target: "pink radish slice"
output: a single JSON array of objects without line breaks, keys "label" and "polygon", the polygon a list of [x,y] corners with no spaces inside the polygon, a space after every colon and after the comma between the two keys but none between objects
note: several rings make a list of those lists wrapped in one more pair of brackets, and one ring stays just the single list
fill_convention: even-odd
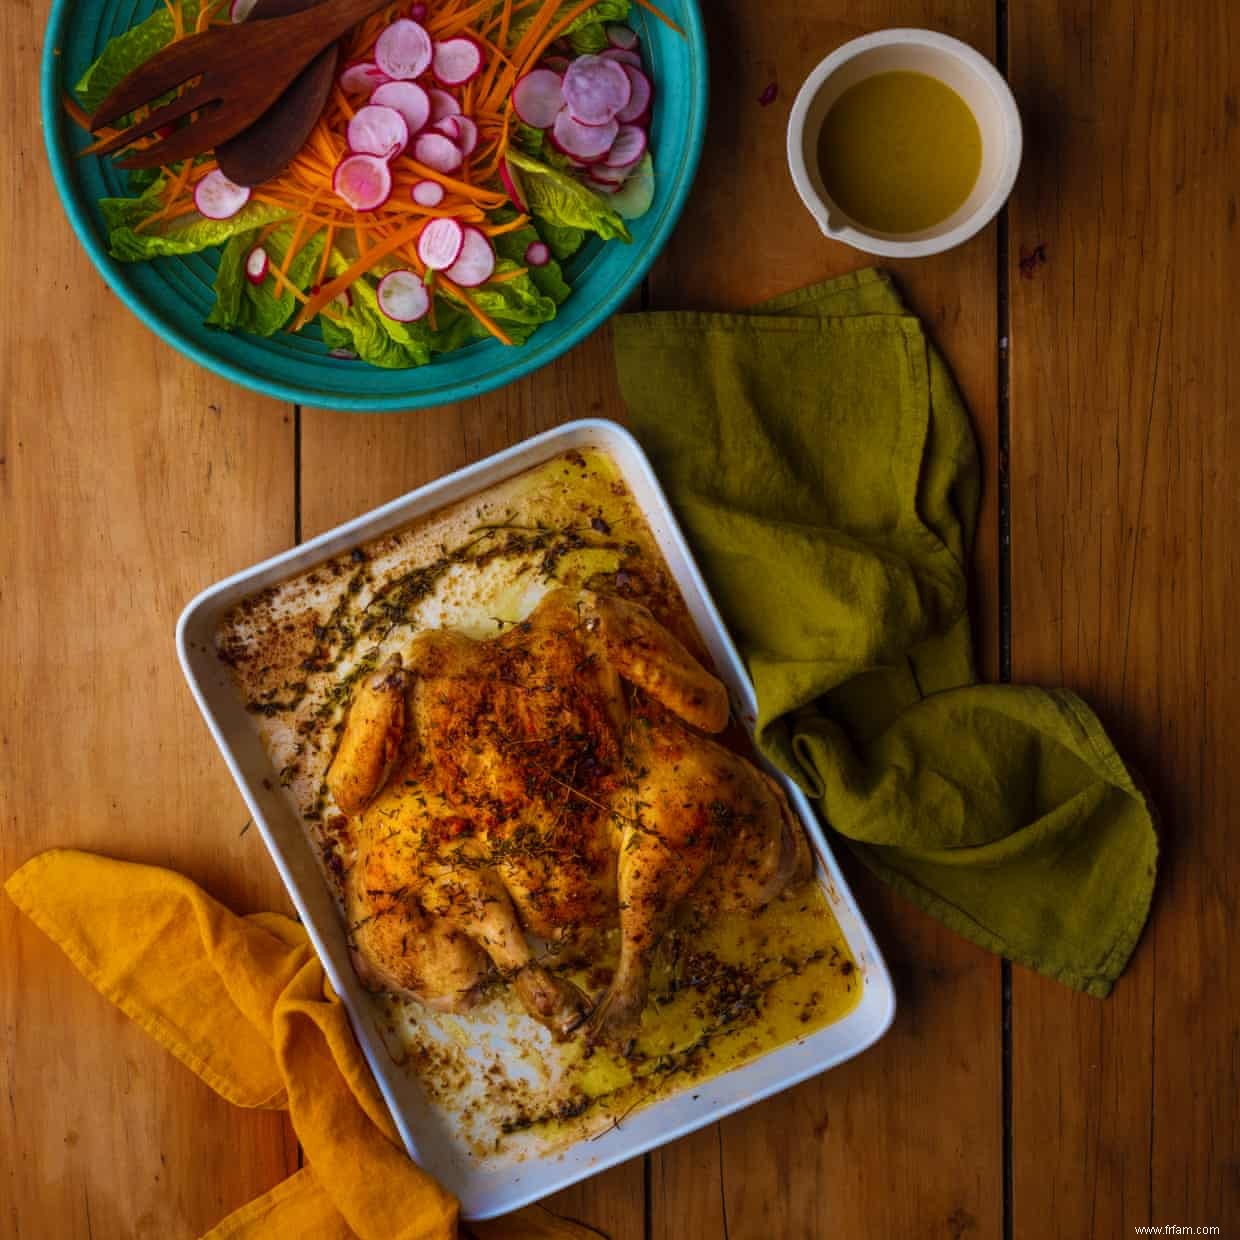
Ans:
[{"label": "pink radish slice", "polygon": [[584,125],[604,126],[630,103],[633,88],[623,66],[595,55],[584,55],[571,62],[563,80],[563,99],[574,119]]},{"label": "pink radish slice", "polygon": [[433,51],[433,73],[442,84],[450,86],[461,85],[471,80],[481,72],[484,62],[482,47],[470,36],[458,36],[435,43]]},{"label": "pink radish slice", "polygon": [[423,179],[414,184],[411,193],[413,201],[422,207],[433,208],[439,206],[445,197],[444,187],[439,183],[430,179]]},{"label": "pink radish slice", "polygon": [[571,62],[567,56],[551,55],[544,58],[540,67],[550,70],[560,76],[563,76]]},{"label": "pink radish slice", "polygon": [[615,183],[601,181],[594,178],[589,178],[587,187],[597,194],[609,196],[617,193],[621,187]]},{"label": "pink radish slice", "polygon": [[231,219],[250,201],[251,192],[249,188],[237,185],[217,169],[204,176],[196,185],[193,196],[196,209],[205,218],[216,220]]},{"label": "pink radish slice", "polygon": [[250,15],[258,0],[232,0],[229,9],[230,20],[236,24],[244,22]]},{"label": "pink radish slice", "polygon": [[376,88],[371,98],[371,103],[396,110],[404,118],[410,139],[424,128],[429,120],[431,105],[427,91],[416,83],[405,81],[387,81]]},{"label": "pink radish slice", "polygon": [[544,129],[551,127],[565,101],[563,93],[564,79],[549,68],[536,69],[522,77],[514,88],[512,96],[513,106],[522,122],[535,128]]},{"label": "pink radish slice", "polygon": [[386,316],[398,322],[414,322],[425,316],[430,306],[430,295],[418,274],[408,269],[399,269],[386,274],[378,284],[377,297],[380,308]]},{"label": "pink radish slice", "polygon": [[631,51],[637,47],[639,40],[637,33],[627,26],[619,24],[609,24],[606,28],[606,33],[609,43],[616,48]]},{"label": "pink radish slice", "polygon": [[444,270],[452,266],[461,255],[465,242],[465,231],[456,220],[449,218],[439,218],[431,221],[424,227],[417,241],[418,256],[429,270]]},{"label": "pink radish slice", "polygon": [[374,155],[385,160],[389,160],[400,154],[406,147],[410,137],[408,125],[401,113],[392,107],[370,104],[359,109],[349,122],[347,128],[347,139],[351,152]]},{"label": "pink radish slice", "polygon": [[256,245],[250,250],[245,262],[245,274],[250,283],[254,285],[260,285],[267,275],[270,264],[268,253],[262,246]]},{"label": "pink radish slice", "polygon": [[369,95],[379,86],[390,81],[387,75],[372,62],[357,62],[347,67],[339,76],[339,84],[346,94]]},{"label": "pink radish slice", "polygon": [[643,66],[640,55],[634,51],[611,47],[599,53],[600,58],[614,61],[621,64],[627,64],[639,69]]},{"label": "pink radish slice", "polygon": [[551,257],[550,251],[546,244],[540,241],[529,243],[524,254],[524,262],[529,266],[540,267],[548,264]]},{"label": "pink radish slice", "polygon": [[430,131],[443,135],[455,144],[459,144],[461,136],[460,116],[450,116],[432,125]]},{"label": "pink radish slice", "polygon": [[529,214],[529,209],[526,202],[520,172],[505,158],[499,162],[499,174],[512,203],[522,214]]},{"label": "pink radish slice", "polygon": [[605,163],[600,163],[589,167],[586,174],[589,180],[602,184],[609,184],[618,187],[626,178],[629,172],[625,167],[617,168],[609,166]]},{"label": "pink radish slice", "polygon": [[494,272],[496,262],[494,250],[488,238],[476,227],[466,226],[463,231],[464,238],[460,254],[454,263],[444,271],[445,277],[459,286],[468,288],[478,286],[486,282]]},{"label": "pink radish slice", "polygon": [[410,19],[399,19],[391,24],[378,38],[375,45],[375,61],[379,68],[391,78],[401,80],[411,80],[420,76],[430,66],[433,55],[433,44],[430,36],[422,25]]},{"label": "pink radish slice", "polygon": [[457,144],[465,157],[471,155],[478,145],[479,135],[477,124],[469,117],[462,115],[454,118],[458,129]]},{"label": "pink radish slice", "polygon": [[625,169],[636,163],[645,152],[648,142],[646,131],[635,125],[621,125],[612,146],[602,161],[608,169]]},{"label": "pink radish slice", "polygon": [[431,131],[425,131],[414,140],[413,155],[416,160],[435,171],[447,174],[454,172],[461,167],[464,157],[455,142],[442,134]]},{"label": "pink radish slice", "polygon": [[599,125],[584,124],[577,119],[565,108],[556,117],[551,133],[553,144],[564,154],[587,163],[597,162],[607,154],[618,133],[619,127],[615,120]]},{"label": "pink radish slice", "polygon": [[622,125],[636,122],[647,112],[652,98],[653,90],[650,79],[641,69],[626,65],[621,66],[629,79],[631,86],[631,95],[628,103],[616,113],[616,118]]},{"label": "pink radish slice", "polygon": [[460,115],[462,111],[461,105],[451,94],[437,88],[430,88],[428,92],[431,108],[429,122],[433,124],[453,115]]},{"label": "pink radish slice", "polygon": [[356,154],[345,158],[336,168],[333,179],[333,188],[336,194],[356,211],[370,211],[382,206],[390,197],[392,185],[391,171],[386,160],[371,154]]}]

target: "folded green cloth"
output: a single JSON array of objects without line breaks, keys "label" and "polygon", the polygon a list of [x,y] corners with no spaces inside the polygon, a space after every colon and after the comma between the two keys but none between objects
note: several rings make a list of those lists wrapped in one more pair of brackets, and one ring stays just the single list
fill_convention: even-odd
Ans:
[{"label": "folded green cloth", "polygon": [[945,365],[882,272],[864,271],[761,304],[748,314],[654,313],[620,316],[613,322],[620,380],[635,432],[649,452],[753,677],[760,706],[758,734],[762,751],[820,801],[823,816],[877,874],[968,939],[1090,994],[1105,996],[1130,957],[1148,913],[1155,879],[1158,841],[1146,802],[1088,706],[1068,691],[976,684],[966,602],[966,577],[980,490],[976,448],[968,416]]}]

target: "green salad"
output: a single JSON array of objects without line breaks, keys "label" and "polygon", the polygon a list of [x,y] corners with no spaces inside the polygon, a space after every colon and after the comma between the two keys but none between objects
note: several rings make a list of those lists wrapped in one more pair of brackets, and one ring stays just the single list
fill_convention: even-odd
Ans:
[{"label": "green salad", "polygon": [[[230,176],[225,152],[128,172],[128,195],[99,201],[112,257],[126,263],[219,250],[214,302],[206,321],[215,328],[266,337],[315,325],[333,356],[388,368],[413,367],[482,338],[517,346],[553,317],[572,291],[562,265],[593,235],[609,243],[630,243],[628,222],[650,209],[655,175],[648,141],[653,90],[629,16],[630,0],[570,4],[560,0],[446,0],[442,3],[392,4],[356,27],[340,44],[336,81],[302,148],[282,170],[254,185]],[[214,25],[262,20],[264,0],[168,0],[149,17],[112,41],[75,86],[75,113],[84,124],[126,76],[165,46]],[[155,164],[170,126],[135,141]],[[102,143],[146,114],[142,109],[98,134]]]}]

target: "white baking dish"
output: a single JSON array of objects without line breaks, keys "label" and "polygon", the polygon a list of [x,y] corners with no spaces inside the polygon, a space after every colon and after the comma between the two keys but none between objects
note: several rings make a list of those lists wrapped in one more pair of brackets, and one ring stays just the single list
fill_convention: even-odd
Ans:
[{"label": "white baking dish", "polygon": [[600,448],[612,458],[640,506],[739,715],[750,726],[757,711],[753,689],[644,452],[628,432],[608,420],[583,420],[554,429],[437,481],[209,588],[188,605],[178,624],[177,645],[185,675],[332,982],[346,1006],[358,1038],[410,1155],[460,1198],[465,1216],[479,1219],[497,1216],[686,1134],[841,1063],[873,1044],[890,1027],[896,1003],[888,971],[804,795],[790,781],[782,781],[817,853],[819,877],[864,981],[859,1005],[840,1021],[711,1079],[701,1081],[639,1109],[609,1131],[550,1156],[518,1163],[472,1158],[455,1145],[433,1115],[415,1077],[392,1061],[377,1023],[377,1009],[358,982],[350,964],[344,928],[306,832],[280,790],[267,755],[226,668],[215,654],[214,635],[220,619],[242,598],[575,448]]}]

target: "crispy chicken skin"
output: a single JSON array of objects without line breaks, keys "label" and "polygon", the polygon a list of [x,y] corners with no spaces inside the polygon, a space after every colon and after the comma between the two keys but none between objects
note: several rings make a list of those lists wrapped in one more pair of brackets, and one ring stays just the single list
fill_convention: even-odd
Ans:
[{"label": "crispy chicken skin", "polygon": [[525,933],[536,935],[560,956],[591,958],[602,936],[619,925],[622,952],[615,976],[589,1019],[589,1036],[623,1046],[639,1026],[653,954],[678,908],[689,899],[716,910],[759,907],[809,875],[808,846],[778,787],[751,763],[703,734],[725,729],[730,712],[725,689],[644,607],[611,596],[563,589],[550,592],[526,621],[480,643],[448,630],[424,633],[357,689],[327,781],[337,803],[355,822],[360,858],[350,875],[348,901],[361,973],[370,983],[411,993],[431,1005],[452,1010],[467,1006],[491,967],[512,984],[529,1012],[563,1038],[587,1019],[589,1000],[535,959]]}]

